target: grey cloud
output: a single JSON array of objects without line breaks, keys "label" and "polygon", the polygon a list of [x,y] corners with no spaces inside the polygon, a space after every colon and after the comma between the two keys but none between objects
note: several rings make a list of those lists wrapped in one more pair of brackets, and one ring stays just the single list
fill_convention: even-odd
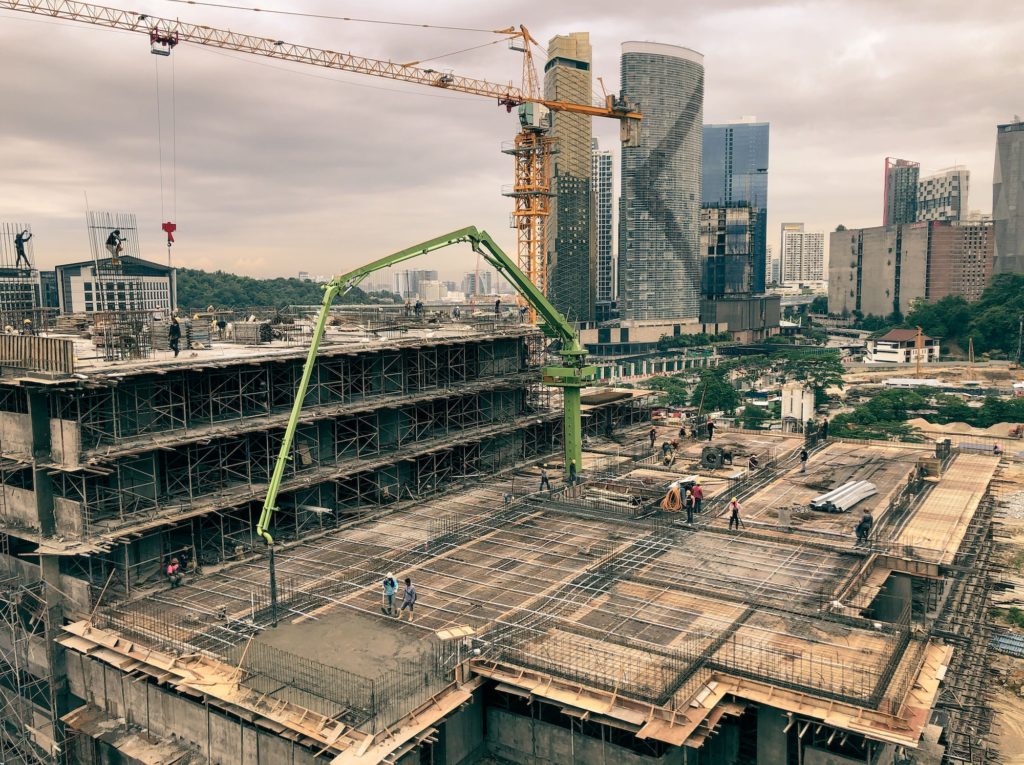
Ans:
[{"label": "grey cloud", "polygon": [[[617,91],[619,44],[623,39],[653,39],[685,45],[706,54],[706,120],[721,121],[752,113],[772,122],[769,221],[804,220],[814,229],[878,222],[881,166],[887,153],[918,159],[926,172],[959,161],[972,169],[972,208],[989,208],[995,123],[1024,110],[1019,94],[1024,64],[1018,50],[1024,22],[1001,2],[810,2],[646,3],[571,0],[527,9],[511,3],[389,3],[387,17],[487,28],[525,22],[543,44],[555,33],[590,30],[595,50],[595,72]],[[258,274],[331,271],[468,223],[486,226],[512,251],[515,242],[508,228],[509,200],[500,196],[500,186],[511,182],[511,161],[498,150],[516,131],[515,119],[488,102],[385,81],[182,46],[173,54],[176,81],[178,262]],[[87,254],[83,220],[83,189],[94,208],[134,210],[140,217],[147,256],[163,258],[153,64],[144,36],[39,22],[17,14],[2,13],[6,59],[20,64],[0,71],[0,93],[9,108],[0,124],[0,183],[0,219],[30,219],[39,235],[38,256],[46,263]],[[405,62],[489,41],[485,35],[339,23],[224,11],[142,0],[142,11]],[[518,78],[518,58],[499,44],[429,64],[500,81]],[[385,13],[377,3],[346,3],[345,14],[377,18]],[[438,259],[454,271],[471,268],[473,257],[463,254]],[[615,125],[597,124],[594,131],[608,148],[614,146]],[[337,12],[336,2],[303,2],[303,9]],[[166,94],[171,62],[159,61]]]}]

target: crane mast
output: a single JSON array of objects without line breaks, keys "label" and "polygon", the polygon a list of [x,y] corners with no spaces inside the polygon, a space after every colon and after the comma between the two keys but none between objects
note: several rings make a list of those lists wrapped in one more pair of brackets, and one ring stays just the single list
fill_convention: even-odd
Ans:
[{"label": "crane mast", "polygon": [[[530,45],[537,43],[525,26],[494,30],[496,34],[508,35],[511,48],[523,54],[522,86],[488,81],[417,66],[311,47],[162,17],[71,0],[0,0],[0,8],[148,35],[153,54],[166,56],[182,42],[427,86],[493,99],[510,112],[517,108],[521,127],[514,141],[502,150],[514,158],[514,183],[504,194],[515,200],[511,223],[517,233],[517,265],[542,292],[547,295],[546,259],[544,249],[551,202],[551,154],[555,139],[548,134],[546,118],[547,109],[620,120],[623,145],[637,145],[641,113],[624,101],[607,94],[603,107],[541,98]],[[534,307],[526,302],[532,321],[535,317]]]}]

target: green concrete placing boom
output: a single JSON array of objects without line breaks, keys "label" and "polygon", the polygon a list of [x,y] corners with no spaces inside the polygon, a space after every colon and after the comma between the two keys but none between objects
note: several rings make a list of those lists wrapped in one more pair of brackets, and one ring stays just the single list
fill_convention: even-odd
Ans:
[{"label": "green concrete placing boom", "polygon": [[581,390],[594,381],[596,369],[585,364],[586,355],[572,326],[554,307],[543,294],[501,249],[488,234],[473,227],[467,227],[391,254],[341,276],[335,277],[327,284],[293,406],[257,527],[257,532],[271,548],[271,593],[276,613],[276,600],[273,558],[273,539],[268,530],[286,466],[291,457],[291,450],[302,407],[332,304],[337,296],[346,293],[376,271],[454,244],[466,242],[512,284],[541,319],[540,327],[544,334],[560,343],[557,351],[563,360],[562,366],[547,366],[542,369],[543,383],[562,388],[564,399],[564,454],[566,467],[572,459],[580,467],[582,446],[581,425]]}]

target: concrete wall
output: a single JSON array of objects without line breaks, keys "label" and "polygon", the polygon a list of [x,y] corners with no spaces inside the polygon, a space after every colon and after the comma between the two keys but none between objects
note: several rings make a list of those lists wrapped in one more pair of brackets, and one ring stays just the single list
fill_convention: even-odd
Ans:
[{"label": "concrete wall", "polygon": [[484,706],[478,693],[472,702],[446,720],[440,731],[439,741],[444,753],[444,761],[437,761],[437,765],[467,765],[476,761],[486,749],[483,724]]},{"label": "concrete wall", "polygon": [[57,419],[50,419],[51,445],[51,454],[53,461],[66,468],[73,468],[79,466],[81,447],[81,436],[80,427],[77,422]]},{"label": "concrete wall", "polygon": [[7,485],[1,485],[0,489],[3,493],[2,523],[15,527],[31,529],[38,532],[40,528],[34,491]]},{"label": "concrete wall", "polygon": [[[688,765],[686,748],[674,748],[661,758],[648,757],[627,749],[570,731],[564,728],[528,718],[498,708],[487,708],[487,741],[489,750],[496,756],[521,765],[649,765],[656,763],[667,765]],[[697,762],[695,754],[690,759],[693,765]]]},{"label": "concrete wall", "polygon": [[784,765],[788,760],[788,734],[784,729],[788,721],[787,716],[777,709],[768,707],[759,707],[757,722],[757,765]]},{"label": "concrete wall", "polygon": [[31,458],[32,452],[32,438],[29,414],[4,411],[0,411],[0,443],[4,453],[27,458]]},{"label": "concrete wall", "polygon": [[58,535],[73,539],[82,539],[84,532],[84,518],[83,507],[81,503],[64,497],[53,496],[55,527]]},{"label": "concrete wall", "polygon": [[69,652],[67,659],[68,677],[71,691],[115,719],[122,718],[157,737],[173,740],[180,739],[198,748],[213,765],[318,765],[324,760],[315,758],[314,753],[275,734],[226,716],[214,708],[201,704],[137,678],[131,678],[113,668],[75,652]]}]

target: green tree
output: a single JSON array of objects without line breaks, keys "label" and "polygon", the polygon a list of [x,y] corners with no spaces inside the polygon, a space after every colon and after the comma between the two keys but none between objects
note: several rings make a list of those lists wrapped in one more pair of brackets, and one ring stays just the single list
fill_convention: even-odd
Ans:
[{"label": "green tree", "polygon": [[771,415],[763,408],[748,404],[744,408],[741,415],[744,428],[751,429],[760,429],[765,421],[770,419]]},{"label": "green tree", "polygon": [[661,391],[665,394],[665,400],[669,405],[678,406],[685,406],[687,403],[687,388],[683,380],[678,376],[660,376],[649,379],[643,385],[649,389]]},{"label": "green tree", "polygon": [[698,381],[691,394],[690,403],[694,406],[702,406],[703,412],[719,411],[730,412],[734,411],[740,403],[740,397],[737,391],[725,378],[724,370],[718,369],[709,369],[702,372]]},{"label": "green tree", "polygon": [[[257,279],[221,271],[211,272],[184,268],[177,270],[178,303],[181,308],[188,311],[206,308],[211,305],[220,308],[282,307],[288,305],[318,305],[324,296],[322,286],[313,282],[290,278]],[[336,301],[342,304],[367,304],[373,302],[361,289],[354,288]]]},{"label": "green tree", "polygon": [[816,296],[810,305],[810,312],[816,314],[828,314],[828,300],[827,296]]}]

